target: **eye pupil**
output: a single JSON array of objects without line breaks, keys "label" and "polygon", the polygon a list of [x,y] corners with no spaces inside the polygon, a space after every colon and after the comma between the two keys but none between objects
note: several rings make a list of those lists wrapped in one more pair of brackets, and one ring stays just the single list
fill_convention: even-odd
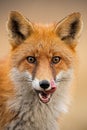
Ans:
[{"label": "eye pupil", "polygon": [[52,63],[56,64],[59,63],[60,59],[60,57],[58,56],[56,56],[52,58]]},{"label": "eye pupil", "polygon": [[32,56],[28,56],[30,57],[27,57],[27,61],[30,63],[35,63],[36,62],[36,58]]}]

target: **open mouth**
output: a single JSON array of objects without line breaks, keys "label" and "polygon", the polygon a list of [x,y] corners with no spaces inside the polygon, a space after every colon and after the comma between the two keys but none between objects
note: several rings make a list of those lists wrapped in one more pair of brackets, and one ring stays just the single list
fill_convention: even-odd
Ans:
[{"label": "open mouth", "polygon": [[37,93],[39,98],[42,103],[48,103],[49,102],[51,98],[53,93],[55,92],[56,88],[52,88],[51,90],[45,91],[40,91],[36,90]]},{"label": "open mouth", "polygon": [[41,91],[41,93],[40,91],[38,95],[41,102],[42,101],[44,103],[48,103],[49,102],[52,95],[53,94],[46,94],[45,92]]}]

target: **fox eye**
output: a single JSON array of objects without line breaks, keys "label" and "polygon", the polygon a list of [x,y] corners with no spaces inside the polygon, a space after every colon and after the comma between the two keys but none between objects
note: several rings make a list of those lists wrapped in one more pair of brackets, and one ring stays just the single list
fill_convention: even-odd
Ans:
[{"label": "fox eye", "polygon": [[58,56],[56,56],[52,58],[52,63],[55,64],[59,63],[61,58]]},{"label": "fox eye", "polygon": [[36,63],[36,58],[32,56],[28,56],[27,59],[28,62],[33,64]]}]

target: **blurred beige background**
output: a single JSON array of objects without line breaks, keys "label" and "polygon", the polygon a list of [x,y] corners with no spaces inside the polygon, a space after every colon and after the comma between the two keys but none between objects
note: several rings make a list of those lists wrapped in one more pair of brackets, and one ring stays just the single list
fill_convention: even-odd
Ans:
[{"label": "blurred beige background", "polygon": [[6,28],[6,23],[8,15],[11,10],[16,10],[21,12],[22,13],[31,20],[37,22],[48,23],[61,20],[63,18],[69,14],[73,12],[80,12],[82,15],[84,23],[83,31],[81,36],[80,41],[78,45],[78,50],[80,61],[80,66],[78,78],[78,83],[76,87],[75,96],[74,101],[72,105],[69,113],[65,115],[63,120],[61,123],[61,130],[87,130],[87,42],[87,1],[85,0],[13,0],[15,1],[9,0],[0,0],[0,58],[4,57],[8,52],[9,48],[9,46]]}]

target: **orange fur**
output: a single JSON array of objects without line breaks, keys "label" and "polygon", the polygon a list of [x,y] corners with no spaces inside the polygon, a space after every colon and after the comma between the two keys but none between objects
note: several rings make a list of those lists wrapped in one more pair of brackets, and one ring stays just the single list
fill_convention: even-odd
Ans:
[{"label": "orange fur", "polygon": [[[80,22],[78,22],[80,18],[80,14],[76,13],[69,16],[64,20],[64,24],[62,26],[62,22],[58,23],[59,24],[44,25],[31,23],[24,19],[23,18],[19,13],[15,12],[14,11],[11,15],[11,17],[8,24],[8,30],[12,31],[11,22],[14,22],[10,20],[13,18],[14,18],[18,21],[15,22],[19,22],[20,20],[20,25],[19,29],[21,30],[16,30],[16,28],[15,27],[15,31],[20,31],[21,35],[20,35],[18,32],[14,32],[18,35],[16,36],[12,34],[13,32],[10,32],[12,36],[11,37],[11,41],[12,47],[10,55],[6,60],[0,62],[0,129],[2,130],[5,125],[5,124],[9,123],[16,113],[15,111],[10,111],[12,110],[8,109],[7,102],[8,101],[12,99],[15,95],[14,84],[10,78],[10,72],[12,68],[16,67],[21,72],[27,71],[32,75],[33,72],[34,77],[35,76],[40,80],[46,79],[49,80],[53,79],[60,71],[60,70],[65,71],[67,71],[69,67],[70,68],[75,68],[76,62],[76,53],[75,48],[77,44],[77,38],[75,37],[74,41],[73,38],[73,36],[70,37],[70,33],[68,37],[68,35],[70,27],[67,27],[68,28],[64,30],[68,24],[75,19],[76,19],[78,23],[75,24],[78,24],[79,24],[77,28],[76,32],[76,36],[79,31],[80,29]],[[38,60],[38,62],[36,66],[36,68],[34,64],[27,63],[29,62],[25,58],[29,56],[33,56],[37,58]],[[55,56],[60,56],[61,58],[60,62],[58,64],[52,65],[51,62],[52,57],[54,57]],[[52,72],[52,67],[54,70],[54,72]],[[21,36],[19,37],[18,37],[19,35]],[[60,40],[63,39],[65,40]],[[67,37],[66,35],[67,33]]]}]

